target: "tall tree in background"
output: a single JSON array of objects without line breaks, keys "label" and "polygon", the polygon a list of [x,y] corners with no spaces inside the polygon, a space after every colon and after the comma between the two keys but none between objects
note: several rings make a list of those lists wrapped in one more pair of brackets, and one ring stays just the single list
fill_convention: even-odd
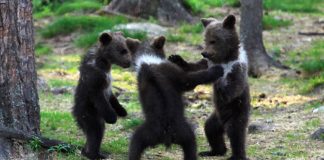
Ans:
[{"label": "tall tree in background", "polygon": [[255,77],[258,77],[270,67],[273,66],[284,69],[288,68],[278,62],[274,61],[267,53],[263,43],[262,33],[263,29],[262,25],[263,9],[262,0],[240,0],[241,4],[241,13],[240,34],[241,42],[243,43],[248,55],[249,63],[249,74]]},{"label": "tall tree in background", "polygon": [[[36,86],[37,81],[35,68],[34,51],[32,8],[31,0],[1,0],[0,3],[0,127],[8,128],[30,134],[36,135],[40,134],[40,121],[38,100],[38,96]],[[20,159],[23,157],[30,156],[27,149],[17,141],[0,136],[0,159]]]},{"label": "tall tree in background", "polygon": [[109,12],[115,12],[130,15],[136,17],[148,18],[151,16],[157,18],[159,21],[164,22],[170,24],[176,24],[183,21],[188,22],[192,22],[193,19],[191,15],[185,8],[182,0],[112,0],[105,10]]}]

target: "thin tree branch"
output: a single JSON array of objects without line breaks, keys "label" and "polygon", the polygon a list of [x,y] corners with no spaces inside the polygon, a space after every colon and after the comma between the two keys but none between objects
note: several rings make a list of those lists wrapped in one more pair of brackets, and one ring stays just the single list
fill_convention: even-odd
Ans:
[{"label": "thin tree branch", "polygon": [[299,35],[312,36],[324,36],[324,33],[322,32],[298,32]]},{"label": "thin tree branch", "polygon": [[[27,141],[38,139],[40,140],[40,144],[43,148],[48,149],[52,147],[61,145],[70,146],[74,148],[76,148],[81,149],[82,147],[74,145],[68,144],[70,143],[63,142],[59,140],[56,140],[43,137],[41,135],[37,135],[31,134],[18,130],[13,129],[6,127],[1,126],[0,129],[0,137],[15,139]],[[61,151],[64,152],[64,150]]]}]

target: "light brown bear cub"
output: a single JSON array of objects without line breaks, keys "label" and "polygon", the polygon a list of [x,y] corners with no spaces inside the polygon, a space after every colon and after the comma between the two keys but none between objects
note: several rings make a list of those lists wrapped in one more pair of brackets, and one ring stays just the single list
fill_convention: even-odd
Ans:
[{"label": "light brown bear cub", "polygon": [[205,124],[205,133],[211,148],[211,151],[201,152],[199,156],[214,156],[225,155],[226,151],[227,151],[224,140],[224,133],[226,132],[230,140],[232,155],[229,159],[236,160],[245,160],[246,158],[245,146],[246,130],[248,123],[250,104],[250,100],[249,87],[247,81],[247,66],[248,68],[246,53],[243,48],[243,46],[239,44],[239,39],[235,27],[235,16],[230,15],[222,21],[218,21],[212,18],[202,19],[202,22],[205,28],[204,36],[205,46],[202,56],[208,60],[202,60],[197,63],[189,63],[183,60],[180,56],[174,55],[169,57],[169,60],[177,64],[185,70],[190,71],[203,69],[218,64],[222,66],[224,70],[224,74],[222,78],[214,82],[213,88],[214,92],[214,100],[215,110],[208,119]]}]

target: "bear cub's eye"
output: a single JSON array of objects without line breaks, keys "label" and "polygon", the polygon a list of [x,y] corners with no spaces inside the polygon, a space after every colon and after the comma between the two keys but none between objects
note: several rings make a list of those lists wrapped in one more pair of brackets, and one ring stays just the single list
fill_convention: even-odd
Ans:
[{"label": "bear cub's eye", "polygon": [[123,49],[120,53],[123,55],[127,54],[129,52],[125,49]]},{"label": "bear cub's eye", "polygon": [[214,40],[208,42],[211,44],[215,44],[217,42]]}]

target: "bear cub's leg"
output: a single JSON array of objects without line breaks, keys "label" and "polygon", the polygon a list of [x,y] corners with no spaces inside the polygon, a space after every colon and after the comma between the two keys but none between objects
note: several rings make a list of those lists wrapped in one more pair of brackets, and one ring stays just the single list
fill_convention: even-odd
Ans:
[{"label": "bear cub's leg", "polygon": [[90,159],[103,159],[107,158],[106,156],[100,153],[100,147],[103,136],[104,135],[105,125],[103,120],[99,118],[91,116],[88,116],[83,118],[81,123],[84,127],[82,128],[86,136],[86,142],[85,146],[82,150],[81,154],[89,158]]},{"label": "bear cub's leg", "polygon": [[200,152],[199,155],[203,157],[208,156],[222,156],[226,154],[227,149],[225,145],[224,134],[224,127],[221,123],[219,119],[214,112],[207,120],[205,124],[205,132],[206,136],[211,148],[211,151]]}]

